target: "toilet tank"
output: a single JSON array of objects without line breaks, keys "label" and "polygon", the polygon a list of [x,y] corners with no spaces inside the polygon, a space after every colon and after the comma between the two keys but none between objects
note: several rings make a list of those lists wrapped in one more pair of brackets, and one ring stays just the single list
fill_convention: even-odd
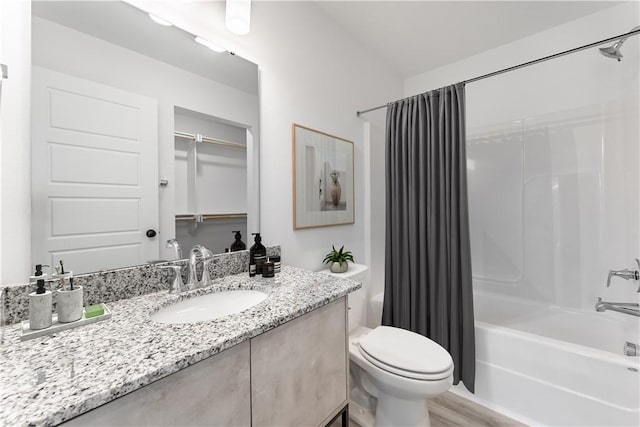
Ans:
[{"label": "toilet tank", "polygon": [[347,272],[343,273],[333,273],[328,269],[322,270],[322,272],[336,277],[345,278],[356,281],[362,282],[362,287],[348,295],[348,306],[349,330],[350,332],[357,327],[366,325],[367,315],[366,310],[367,306],[368,282],[368,268],[366,265],[350,263]]},{"label": "toilet tank", "polygon": [[382,313],[383,309],[384,291],[379,293],[371,297],[371,303],[367,314],[368,318],[367,327],[374,328],[381,325]]}]

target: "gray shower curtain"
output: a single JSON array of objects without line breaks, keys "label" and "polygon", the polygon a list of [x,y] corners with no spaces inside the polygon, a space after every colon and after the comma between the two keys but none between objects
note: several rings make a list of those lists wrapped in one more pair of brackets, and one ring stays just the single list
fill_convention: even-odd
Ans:
[{"label": "gray shower curtain", "polygon": [[386,126],[386,204],[385,293],[382,324],[411,330],[432,339],[448,350],[454,361],[454,385],[461,380],[470,391],[474,392],[475,362],[474,319],[467,193],[465,134],[465,104],[464,85],[460,83],[392,103],[388,106]]}]

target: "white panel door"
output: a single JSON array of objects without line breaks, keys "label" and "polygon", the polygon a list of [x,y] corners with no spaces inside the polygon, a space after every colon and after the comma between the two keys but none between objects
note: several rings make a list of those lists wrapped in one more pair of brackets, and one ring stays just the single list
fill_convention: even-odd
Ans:
[{"label": "white panel door", "polygon": [[94,271],[141,264],[158,257],[158,236],[150,238],[146,235],[147,230],[158,231],[159,218],[158,203],[157,103],[152,99],[111,87],[39,67],[33,67],[32,106],[32,262],[57,265],[60,259],[76,273]]}]

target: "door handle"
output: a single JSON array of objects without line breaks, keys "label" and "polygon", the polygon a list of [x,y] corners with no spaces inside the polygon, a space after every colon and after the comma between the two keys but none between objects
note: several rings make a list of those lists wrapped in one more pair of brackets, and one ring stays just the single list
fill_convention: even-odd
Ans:
[{"label": "door handle", "polygon": [[157,234],[157,232],[156,231],[152,229],[148,229],[146,232],[146,236],[149,238],[152,238],[156,236]]}]

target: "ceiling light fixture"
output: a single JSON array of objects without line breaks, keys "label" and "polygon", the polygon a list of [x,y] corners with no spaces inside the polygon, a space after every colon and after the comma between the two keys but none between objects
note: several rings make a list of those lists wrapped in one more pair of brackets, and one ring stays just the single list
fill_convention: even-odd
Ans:
[{"label": "ceiling light fixture", "polygon": [[216,52],[224,52],[227,50],[226,49],[220,46],[201,37],[197,36],[196,36],[194,40],[198,43]]},{"label": "ceiling light fixture", "polygon": [[235,34],[241,35],[245,35],[249,33],[250,29],[251,0],[226,0],[226,4],[225,23],[228,30]]},{"label": "ceiling light fixture", "polygon": [[149,18],[158,24],[164,26],[170,26],[174,25],[172,23],[157,16],[151,13],[148,13]]}]

